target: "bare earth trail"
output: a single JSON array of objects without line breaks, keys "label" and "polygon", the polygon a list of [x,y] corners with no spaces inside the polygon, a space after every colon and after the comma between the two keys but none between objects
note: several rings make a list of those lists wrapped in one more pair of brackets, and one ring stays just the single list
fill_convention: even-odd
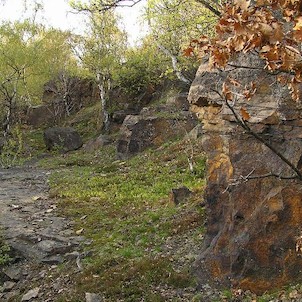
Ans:
[{"label": "bare earth trail", "polygon": [[[59,264],[68,261],[78,269],[75,264],[79,262],[79,245],[84,238],[76,236],[71,223],[66,218],[58,216],[55,201],[48,197],[48,190],[47,179],[50,173],[33,167],[22,167],[3,170],[0,169],[0,226],[2,235],[17,256],[17,260],[8,267],[2,269],[0,273],[0,287],[2,286],[0,293],[0,301],[56,301],[57,294],[67,289],[66,285],[69,281],[69,276],[51,280],[53,273],[57,268]],[[27,295],[25,295],[30,289],[34,290]]]}]

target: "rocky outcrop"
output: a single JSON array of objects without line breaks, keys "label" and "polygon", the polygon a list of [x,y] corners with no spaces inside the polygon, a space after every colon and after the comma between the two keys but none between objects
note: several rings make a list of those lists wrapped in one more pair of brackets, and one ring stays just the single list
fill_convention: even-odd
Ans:
[{"label": "rocky outcrop", "polygon": [[[210,71],[206,65],[201,66],[191,87],[189,97],[192,109],[202,121],[203,127],[202,143],[207,156],[207,186],[205,192],[205,199],[207,207],[207,229],[204,248],[199,259],[196,263],[196,270],[201,282],[213,280],[223,284],[227,283],[259,293],[292,282],[302,280],[301,228],[302,214],[302,179],[282,179],[281,175],[288,178],[295,173],[277,154],[238,125],[235,116],[219,94],[223,82],[229,77],[242,83],[242,87],[232,89],[242,89],[254,82],[257,88],[256,93],[249,102],[239,97],[235,103],[231,102],[232,108],[240,119],[245,119],[248,126],[298,168],[302,169],[302,104],[292,101],[287,88],[278,82],[275,76],[266,72],[261,61],[251,56],[240,56],[235,63],[238,66],[252,66],[252,69],[242,68]],[[271,174],[280,175],[279,177],[268,176]]]},{"label": "rocky outcrop", "polygon": [[113,122],[119,125],[123,124],[124,121],[127,115],[137,115],[138,113],[138,112],[131,110],[127,110],[127,109],[125,110],[121,110],[115,111],[112,115],[112,119],[111,117],[112,122]]},{"label": "rocky outcrop", "polygon": [[188,111],[189,109],[189,103],[187,97],[188,99],[188,93],[181,93],[174,96],[168,98],[167,101],[167,105],[172,106],[176,109],[183,111]]},{"label": "rocky outcrop", "polygon": [[53,113],[51,109],[48,105],[40,105],[38,106],[33,106],[29,108],[28,108],[26,116],[26,123],[34,127],[38,127],[46,125],[50,125],[54,122],[54,117]]},{"label": "rocky outcrop", "polygon": [[83,144],[81,136],[79,135],[77,131],[72,128],[68,127],[52,127],[54,128],[49,128],[45,130],[44,135],[44,141],[47,149],[49,150],[53,150],[54,148],[58,148],[59,150],[67,152],[70,151],[79,149]]},{"label": "rocky outcrop", "polygon": [[49,126],[53,126],[59,123],[63,119],[77,112],[82,108],[96,103],[100,99],[96,85],[89,79],[84,79],[59,75],[57,78],[45,84],[42,99],[42,104],[37,106],[32,106],[26,109],[25,118],[24,122],[34,127]]},{"label": "rocky outcrop", "polygon": [[58,77],[44,85],[44,90],[42,100],[44,104],[49,104],[53,106],[60,106],[65,107],[67,100],[70,104],[69,103],[71,112],[77,111],[84,106],[90,105],[94,103],[99,100],[99,96],[97,87],[91,79],[86,79],[75,77],[71,77],[60,75]]},{"label": "rocky outcrop", "polygon": [[196,116],[188,111],[179,111],[172,107],[164,105],[153,108],[143,108],[139,115],[128,115],[124,121],[120,131],[120,137],[117,143],[117,151],[120,158],[125,158],[142,151],[150,147],[158,147],[168,140],[169,140],[184,136],[194,128],[197,124]]},{"label": "rocky outcrop", "polygon": [[88,152],[92,152],[97,150],[103,147],[112,143],[112,139],[109,136],[101,134],[96,138],[89,140],[83,147],[84,150]]}]

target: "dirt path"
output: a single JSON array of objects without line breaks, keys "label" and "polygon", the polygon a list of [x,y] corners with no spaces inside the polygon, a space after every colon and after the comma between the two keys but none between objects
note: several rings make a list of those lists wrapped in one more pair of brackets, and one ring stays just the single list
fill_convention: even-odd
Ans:
[{"label": "dirt path", "polygon": [[[2,270],[0,277],[2,288],[2,294],[0,290],[0,301],[56,301],[55,296],[58,292],[66,290],[64,287],[65,280],[58,280],[61,284],[52,285],[46,277],[62,263],[68,261],[73,262],[73,266],[78,270],[80,256],[79,251],[79,246],[83,238],[76,236],[71,223],[65,218],[58,215],[55,201],[48,197],[48,191],[47,180],[49,173],[32,167],[26,168],[16,168],[4,170],[0,170],[0,226],[5,239],[15,252],[17,256],[15,262]],[[31,288],[33,290],[28,293]]]}]

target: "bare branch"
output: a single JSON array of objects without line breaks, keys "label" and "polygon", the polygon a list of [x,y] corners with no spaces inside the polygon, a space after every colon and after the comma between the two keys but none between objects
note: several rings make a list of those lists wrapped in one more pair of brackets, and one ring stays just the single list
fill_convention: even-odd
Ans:
[{"label": "bare branch", "polygon": [[194,0],[197,2],[201,3],[204,7],[208,9],[213,13],[219,17],[221,17],[221,13],[215,8],[211,5],[210,5],[208,1],[202,0]]},{"label": "bare branch", "polygon": [[298,175],[290,175],[286,176],[284,175],[278,174],[271,172],[264,174],[257,175],[253,175],[253,174],[255,170],[253,169],[252,171],[245,176],[244,175],[240,175],[237,179],[232,179],[230,183],[229,183],[227,187],[222,193],[226,193],[230,188],[231,187],[237,186],[250,180],[261,179],[272,177],[282,180],[287,180],[300,179]]},{"label": "bare branch", "polygon": [[[302,174],[300,170],[296,167],[294,163],[293,163],[287,158],[269,142],[264,138],[253,130],[244,119],[241,118],[230,103],[219,91],[215,90],[215,91],[222,99],[222,100],[227,106],[231,111],[237,122],[247,133],[251,135],[266,146],[267,147],[276,155],[288,166],[295,172],[297,178],[301,180],[302,180]],[[269,176],[274,176],[274,174],[273,174]]]}]

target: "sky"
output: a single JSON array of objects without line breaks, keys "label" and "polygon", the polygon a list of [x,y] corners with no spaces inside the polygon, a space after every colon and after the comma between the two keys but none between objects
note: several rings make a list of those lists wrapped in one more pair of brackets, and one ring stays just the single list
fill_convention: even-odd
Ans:
[{"label": "sky", "polygon": [[[78,34],[83,33],[85,25],[83,14],[74,14],[68,4],[68,0],[44,0],[44,11],[42,17],[40,12],[37,16],[38,21],[43,19],[45,23],[50,24],[51,26],[65,30],[71,30]],[[140,17],[141,11],[146,1],[145,0],[131,8],[120,8],[118,11],[122,16],[126,31],[128,32],[130,42],[133,46],[136,40],[143,36],[146,31],[145,27],[140,26]],[[24,0],[6,0],[5,3],[0,5],[0,20],[17,20],[28,15],[24,11],[24,5],[22,4]],[[27,0],[28,4],[30,4],[31,0]]]}]

